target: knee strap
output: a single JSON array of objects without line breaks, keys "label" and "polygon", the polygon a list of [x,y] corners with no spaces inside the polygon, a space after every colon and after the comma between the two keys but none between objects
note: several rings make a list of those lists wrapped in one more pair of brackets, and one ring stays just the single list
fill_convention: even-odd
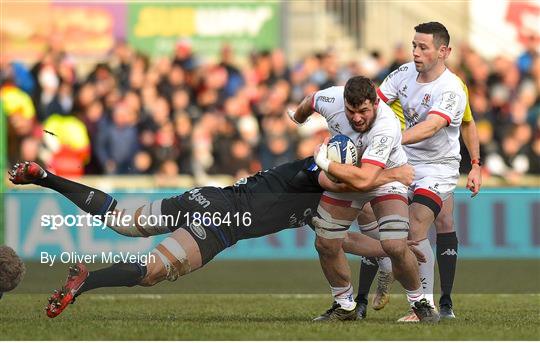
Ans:
[{"label": "knee strap", "polygon": [[377,220],[368,224],[363,224],[361,225],[359,224],[360,231],[365,235],[374,239],[375,239],[379,240],[380,236],[379,233]]},{"label": "knee strap", "polygon": [[380,218],[378,222],[379,224],[380,240],[398,239],[408,238],[409,226],[409,221],[407,217],[396,215],[389,215]]},{"label": "knee strap", "polygon": [[190,264],[185,251],[181,245],[173,237],[168,237],[155,248],[152,252],[160,258],[167,271],[166,279],[170,281],[175,281],[178,277],[191,272]]},{"label": "knee strap", "polygon": [[317,235],[323,238],[330,239],[346,238],[346,233],[352,221],[350,220],[344,220],[333,218],[331,214],[323,208],[319,206],[315,215],[312,220],[312,222],[315,227],[315,231]]}]

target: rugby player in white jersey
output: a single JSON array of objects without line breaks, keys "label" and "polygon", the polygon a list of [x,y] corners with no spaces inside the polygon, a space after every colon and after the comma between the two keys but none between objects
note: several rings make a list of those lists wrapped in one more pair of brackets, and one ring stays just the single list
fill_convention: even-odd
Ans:
[{"label": "rugby player in white jersey", "polygon": [[370,202],[378,222],[382,247],[392,260],[393,273],[407,291],[408,299],[412,309],[422,321],[437,322],[439,318],[437,313],[424,297],[414,256],[408,252],[406,242],[409,228],[407,194],[407,187],[399,182],[393,182],[374,188],[373,184],[378,174],[385,168],[393,168],[404,164],[408,161],[401,145],[401,132],[399,122],[390,108],[378,99],[374,84],[365,77],[358,76],[350,78],[344,87],[331,87],[317,92],[305,98],[295,112],[287,112],[292,120],[299,124],[304,123],[312,113],[318,112],[327,120],[331,135],[344,134],[351,138],[356,145],[361,158],[361,166],[348,165],[332,162],[327,159],[326,141],[315,154],[315,161],[320,168],[336,177],[357,191],[352,193],[340,193],[324,192],[312,222],[317,235],[315,242],[323,271],[331,287],[334,303],[328,311],[314,319],[318,321],[331,320],[353,320],[357,318],[352,286],[350,282],[350,270],[343,249],[343,244],[347,230],[364,205]]},{"label": "rugby player in white jersey", "polygon": [[[466,107],[467,97],[459,78],[446,67],[445,62],[451,51],[449,44],[450,38],[447,30],[441,23],[429,22],[414,27],[416,32],[412,43],[414,62],[404,64],[388,76],[377,91],[380,98],[387,104],[399,100],[403,109],[406,127],[402,141],[410,163],[416,168],[415,180],[409,189],[409,197],[412,201],[409,212],[411,239],[420,242],[419,246],[422,252],[428,256],[428,261],[419,265],[420,275],[428,301],[433,306],[434,257],[427,235],[429,228],[443,208],[447,209],[445,217],[451,217],[453,206],[453,193],[459,177],[460,149],[459,139],[460,127]],[[469,151],[473,152],[471,159],[475,169],[469,176],[468,187],[475,195],[480,188],[479,161],[479,154],[473,143]],[[403,321],[415,321],[414,314],[399,319]],[[450,300],[449,316],[453,316]]]},{"label": "rugby player in white jersey", "polygon": [[[434,223],[436,230],[436,253],[439,270],[441,294],[439,301],[440,318],[455,318],[451,296],[457,264],[458,254],[458,240],[454,226],[453,209],[453,196],[444,202],[441,210]],[[393,279],[390,260],[386,257],[381,258],[363,257],[360,269],[358,293],[356,300],[358,304],[357,311],[359,318],[365,318],[367,314],[368,294],[375,276],[379,270],[376,292],[373,298],[372,309],[379,310],[384,308],[389,301],[389,292]],[[480,190],[482,182],[478,136],[476,126],[469,103],[469,95],[467,87],[464,82],[460,80],[463,89],[467,96],[467,103],[463,117],[460,131],[471,161],[471,169],[468,174],[467,181],[467,187],[472,193],[471,197],[476,196]],[[370,208],[366,206],[359,217],[358,222],[361,232],[373,238],[378,239],[378,230],[377,223]],[[389,105],[400,121],[402,130],[405,130],[405,121],[400,101],[396,100]]]}]

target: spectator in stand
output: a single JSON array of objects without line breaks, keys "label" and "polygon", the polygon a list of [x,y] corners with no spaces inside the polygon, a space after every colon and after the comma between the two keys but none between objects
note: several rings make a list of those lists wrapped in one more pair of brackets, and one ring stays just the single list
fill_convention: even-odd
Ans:
[{"label": "spectator in stand", "polygon": [[172,106],[173,115],[183,114],[187,114],[190,118],[195,120],[199,118],[201,114],[199,108],[193,105],[191,99],[190,93],[187,89],[183,88],[179,88],[173,91],[172,98],[171,102]]},{"label": "spectator in stand", "polygon": [[107,120],[104,113],[104,107],[100,101],[95,100],[87,106],[82,117],[82,120],[87,129],[90,140],[91,148],[91,154],[89,163],[85,167],[85,174],[102,174],[104,170],[97,155],[98,130],[107,126]]},{"label": "spectator in stand", "polygon": [[198,62],[194,54],[193,55],[192,43],[189,39],[183,38],[176,43],[173,60],[173,64],[179,65],[183,69],[187,71],[192,71],[198,66]]},{"label": "spectator in stand", "polygon": [[530,148],[528,156],[530,164],[529,167],[529,173],[537,175],[540,175],[540,132],[538,132],[535,137],[531,144],[531,148]]},{"label": "spectator in stand", "polygon": [[227,74],[227,81],[223,91],[225,97],[230,97],[234,96],[239,89],[244,85],[244,79],[240,71],[234,63],[234,54],[232,46],[227,43],[222,46],[221,51],[221,57],[220,66],[224,68]]},{"label": "spectator in stand", "polygon": [[117,104],[114,110],[111,123],[106,122],[98,131],[96,147],[96,153],[101,165],[102,165],[106,174],[125,174],[130,173],[133,165],[133,160],[139,148],[136,124],[137,120],[137,114],[126,104],[122,102]]},{"label": "spectator in stand", "polygon": [[36,113],[32,100],[28,94],[24,92],[19,88],[15,86],[14,81],[11,74],[5,75],[0,88],[0,105],[1,109],[0,113],[7,116],[8,154],[8,160],[10,164],[18,161],[21,154],[21,143],[27,137],[32,135]]},{"label": "spectator in stand", "polygon": [[190,117],[185,113],[176,113],[174,120],[176,139],[176,146],[178,150],[178,154],[176,158],[177,163],[181,174],[193,174],[192,163],[191,161],[192,157],[192,132],[193,126]]},{"label": "spectator in stand", "polygon": [[515,126],[510,128],[504,136],[499,151],[491,154],[486,157],[486,166],[491,174],[504,177],[510,184],[518,184],[523,175],[528,172],[530,165],[528,155],[527,146],[522,143],[523,142],[522,138],[518,137],[519,133],[519,127]]},{"label": "spectator in stand", "polygon": [[139,150],[141,151],[138,151],[134,158],[134,171],[133,169],[134,174],[151,174],[153,171],[152,164],[153,166],[153,161],[150,153],[144,150]]},{"label": "spectator in stand", "polygon": [[43,124],[43,138],[44,148],[40,152],[41,159],[51,171],[58,175],[69,177],[79,176],[84,174],[84,169],[90,158],[90,139],[86,127],[82,121],[73,115],[51,114]]},{"label": "spectator in stand", "polygon": [[52,99],[48,104],[46,104],[44,109],[42,108],[44,115],[43,117],[46,118],[55,113],[65,115],[73,113],[74,98],[74,94],[73,86],[66,82],[62,82],[59,87]]}]

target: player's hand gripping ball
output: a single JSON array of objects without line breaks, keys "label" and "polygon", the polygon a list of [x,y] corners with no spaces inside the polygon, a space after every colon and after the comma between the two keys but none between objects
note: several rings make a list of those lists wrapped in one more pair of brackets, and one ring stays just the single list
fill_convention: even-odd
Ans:
[{"label": "player's hand gripping ball", "polygon": [[[339,134],[332,137],[328,143],[327,148],[327,159],[334,162],[345,164],[357,165],[358,161],[358,155],[356,146],[353,142],[348,136]],[[326,172],[327,177],[334,182],[340,182],[335,177]]]}]

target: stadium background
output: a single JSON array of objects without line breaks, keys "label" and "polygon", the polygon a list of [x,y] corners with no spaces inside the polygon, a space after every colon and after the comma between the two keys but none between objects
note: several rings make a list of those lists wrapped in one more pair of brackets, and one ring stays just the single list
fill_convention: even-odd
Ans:
[{"label": "stadium background", "polygon": [[[463,176],[456,194],[455,214],[461,258],[456,287],[458,293],[539,293],[540,276],[540,2],[485,1],[455,2],[362,2],[331,0],[323,1],[254,1],[155,3],[42,1],[30,4],[1,1],[1,140],[0,167],[5,177],[7,168],[17,160],[38,160],[61,175],[67,175],[136,203],[178,193],[197,185],[227,185],[258,170],[312,154],[313,148],[324,136],[324,125],[319,119],[298,130],[284,115],[286,109],[297,104],[306,94],[331,85],[344,83],[349,76],[362,73],[379,82],[392,70],[410,59],[410,40],[416,23],[433,20],[442,21],[449,29],[453,49],[448,66],[467,83],[480,138],[484,183],[483,191],[473,200],[465,189]],[[161,285],[154,292],[277,293],[327,293],[316,259],[310,230],[286,230],[275,235],[239,243],[221,255],[206,270],[187,277],[184,283]],[[62,265],[49,268],[37,262],[41,252],[149,251],[161,238],[127,239],[106,231],[64,227],[54,231],[39,226],[42,214],[74,214],[80,211],[59,195],[32,187],[13,189],[4,177],[1,184],[3,209],[0,238],[28,261],[29,272],[18,293],[43,293],[57,284],[64,272]],[[462,174],[467,175],[469,160],[463,148]],[[281,275],[297,275],[281,283]],[[217,278],[228,282],[208,282]]]}]

